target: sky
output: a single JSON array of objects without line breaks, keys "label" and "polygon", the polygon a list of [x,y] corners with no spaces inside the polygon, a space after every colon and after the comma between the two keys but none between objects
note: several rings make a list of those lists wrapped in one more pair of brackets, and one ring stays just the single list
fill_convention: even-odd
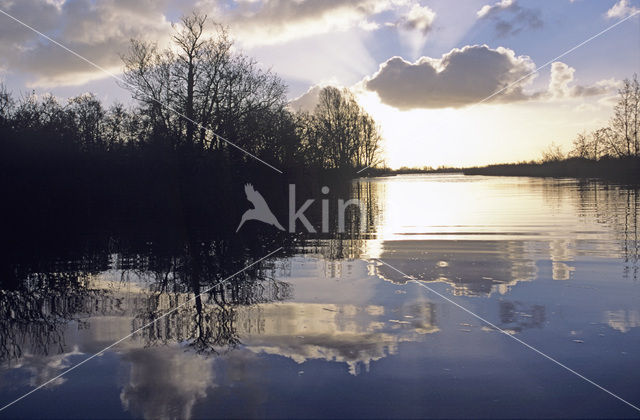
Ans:
[{"label": "sky", "polygon": [[[184,0],[0,0],[0,9],[106,70],[102,71],[0,13],[0,80],[17,96],[33,91],[39,94],[49,92],[63,99],[91,91],[106,103],[131,102],[130,93],[119,86],[111,75],[121,74],[121,55],[127,51],[130,38],[150,40],[167,46],[172,32],[171,23],[194,10],[204,12],[216,21],[228,25],[237,49],[256,59],[260,65],[278,73],[289,87],[288,94],[293,109],[312,110],[320,87],[328,85],[351,88],[361,105],[376,119],[382,129],[384,161],[389,167],[414,166],[464,166],[537,159],[546,146],[554,141],[568,151],[576,134],[605,126],[611,116],[619,83],[640,70],[640,12],[640,0],[458,0]],[[568,51],[620,21],[616,26],[574,50]]]}]

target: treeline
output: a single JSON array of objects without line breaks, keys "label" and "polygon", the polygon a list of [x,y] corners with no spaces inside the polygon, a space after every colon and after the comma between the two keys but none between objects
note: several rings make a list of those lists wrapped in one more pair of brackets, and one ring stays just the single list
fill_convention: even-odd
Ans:
[{"label": "treeline", "polygon": [[614,108],[614,114],[608,126],[593,131],[589,133],[581,133],[573,140],[573,148],[570,152],[568,157],[575,157],[598,160],[604,157],[640,157],[640,82],[635,74],[632,79],[625,79],[619,93],[618,101]]},{"label": "treeline", "polygon": [[640,177],[640,158],[634,157],[617,158],[606,156],[598,160],[574,157],[552,161],[488,165],[484,167],[465,168],[461,171],[466,175],[520,176],[539,177],[595,178],[611,180],[631,184],[638,184]]},{"label": "treeline", "polygon": [[393,169],[386,167],[376,167],[368,168],[360,173],[364,176],[371,176],[375,177],[382,176],[407,175],[412,174],[443,174],[462,173],[465,168],[457,167],[451,167],[442,165],[435,168],[430,166],[416,167],[411,167],[403,166],[397,169]]},{"label": "treeline", "polygon": [[608,125],[589,132],[579,133],[573,141],[573,148],[567,153],[563,152],[562,147],[553,142],[542,152],[542,162],[554,162],[569,158],[579,158],[593,160],[619,158],[640,157],[640,83],[636,73],[632,79],[625,79],[618,91],[618,100],[615,106],[613,115]]},{"label": "treeline", "polygon": [[272,211],[286,210],[287,184],[294,183],[310,191],[351,178],[359,169],[377,161],[380,137],[377,125],[362,109],[348,90],[325,88],[320,95],[320,102],[313,113],[296,113],[288,107],[285,84],[276,74],[262,68],[251,58],[235,50],[225,28],[210,21],[204,15],[192,14],[174,27],[171,45],[161,48],[153,43],[133,39],[129,50],[122,56],[124,67],[121,85],[131,91],[135,102],[131,105],[114,104],[106,106],[94,95],[89,93],[62,101],[51,95],[12,95],[0,82],[0,194],[3,198],[6,228],[20,235],[29,230],[59,228],[62,235],[69,227],[109,229],[111,223],[119,229],[129,223],[129,229],[180,223],[188,236],[205,228],[216,234],[237,227],[237,218],[249,205],[243,193],[243,184],[250,181],[272,204]]},{"label": "treeline", "polygon": [[581,133],[574,139],[572,149],[566,154],[557,143],[552,143],[543,151],[541,160],[521,163],[490,165],[485,167],[467,168],[462,171],[466,174],[521,176],[543,176],[593,178],[603,178],[635,183],[640,182],[640,83],[636,74],[630,79],[625,79],[618,93],[618,100],[614,108],[613,115],[608,125],[588,133]]},{"label": "treeline", "polygon": [[29,163],[29,155],[52,153],[49,158],[65,153],[130,154],[142,151],[147,154],[171,153],[172,158],[205,159],[221,167],[255,166],[259,159],[281,170],[292,168],[335,169],[351,172],[374,163],[379,152],[380,138],[378,126],[363,110],[349,91],[328,87],[321,92],[320,102],[313,113],[296,113],[289,109],[285,84],[276,74],[260,68],[253,59],[233,50],[233,43],[224,27],[209,21],[206,15],[192,14],[175,26],[171,45],[162,49],[153,43],[133,39],[129,51],[123,55],[124,70],[121,86],[130,90],[137,104],[133,108],[117,104],[106,107],[92,94],[85,94],[61,103],[51,95],[14,98],[5,88],[0,86],[0,114],[1,146],[4,157]]}]

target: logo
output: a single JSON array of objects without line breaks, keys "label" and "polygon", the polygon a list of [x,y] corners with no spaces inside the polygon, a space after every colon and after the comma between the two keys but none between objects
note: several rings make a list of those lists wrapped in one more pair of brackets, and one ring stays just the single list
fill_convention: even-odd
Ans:
[{"label": "logo", "polygon": [[[285,231],[285,229],[279,222],[267,204],[263,196],[254,188],[252,184],[246,183],[244,189],[247,199],[254,206],[243,214],[240,222],[236,230],[237,233],[245,223],[252,220],[259,221],[275,227],[280,230]],[[289,184],[289,218],[288,231],[293,234],[296,229],[296,222],[299,221],[306,229],[310,233],[316,233],[316,230],[304,213],[316,201],[313,199],[307,199],[299,209],[296,209],[296,188],[295,184]],[[346,201],[337,199],[338,221],[337,231],[341,233],[345,232],[345,217],[346,209],[350,206],[357,206],[359,210],[359,228],[361,232],[366,231],[366,225],[367,215],[366,208],[359,199],[351,199]],[[329,233],[329,211],[330,207],[328,199],[321,199],[321,211],[322,217],[321,224],[323,233]],[[325,186],[320,191],[325,195],[329,193],[329,187]]]},{"label": "logo", "polygon": [[280,230],[285,230],[278,221],[270,209],[262,195],[253,188],[252,184],[247,183],[244,188],[247,199],[253,204],[254,208],[246,211],[243,215],[236,231],[236,234],[247,220],[256,220],[276,227]]}]

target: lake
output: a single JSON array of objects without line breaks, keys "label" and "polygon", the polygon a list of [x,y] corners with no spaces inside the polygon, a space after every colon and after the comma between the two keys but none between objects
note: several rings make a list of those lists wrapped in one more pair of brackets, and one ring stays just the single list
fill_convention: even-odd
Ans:
[{"label": "lake", "polygon": [[[350,186],[352,195],[366,202],[368,232],[297,237],[281,251],[227,281],[229,275],[281,246],[276,241],[248,255],[215,238],[173,247],[145,239],[133,247],[111,239],[100,242],[57,239],[48,244],[32,244],[26,251],[3,258],[4,281],[0,285],[0,405],[4,406],[44,382],[53,381],[0,413],[1,418],[266,418],[554,417],[637,418],[640,394],[639,190],[621,185],[565,179],[443,175],[409,175],[357,180]],[[95,353],[99,355],[59,378],[61,373]],[[134,335],[103,351],[135,330]]]}]

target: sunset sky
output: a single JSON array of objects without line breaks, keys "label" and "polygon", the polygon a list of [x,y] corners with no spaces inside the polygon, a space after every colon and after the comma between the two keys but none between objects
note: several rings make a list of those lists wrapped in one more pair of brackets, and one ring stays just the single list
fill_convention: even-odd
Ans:
[{"label": "sunset sky", "polygon": [[[0,0],[0,9],[49,36],[93,62],[118,75],[121,68],[120,54],[126,52],[130,38],[143,38],[167,45],[172,23],[194,8],[229,26],[238,49],[257,59],[262,66],[273,69],[287,82],[293,108],[312,109],[319,86],[332,85],[352,88],[363,105],[382,126],[386,162],[390,167],[408,166],[469,165],[539,158],[541,150],[553,140],[568,149],[577,132],[598,128],[609,121],[617,87],[621,80],[640,70],[640,13],[640,0],[557,0],[535,1],[509,0],[422,1],[412,0],[240,0],[234,1]],[[106,103],[131,101],[129,92],[117,86],[114,79],[0,13],[0,78],[14,94],[50,92],[62,98],[92,91]],[[477,103],[550,61],[539,73],[515,85],[481,104]],[[558,56],[628,16],[626,21],[558,60]]]}]

